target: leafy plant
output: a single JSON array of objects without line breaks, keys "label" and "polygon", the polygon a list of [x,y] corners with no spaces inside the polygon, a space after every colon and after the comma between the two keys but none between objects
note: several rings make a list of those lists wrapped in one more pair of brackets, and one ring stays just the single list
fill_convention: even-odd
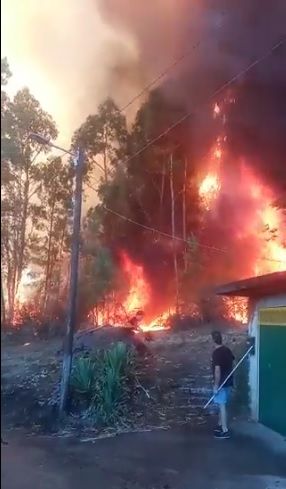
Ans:
[{"label": "leafy plant", "polygon": [[113,345],[109,350],[99,351],[92,357],[81,357],[76,360],[72,374],[71,382],[72,394],[76,400],[87,407],[91,416],[99,423],[115,422],[123,411],[126,409],[127,402],[127,396],[130,392],[131,381],[134,376],[134,352],[128,348],[126,344],[120,342]]},{"label": "leafy plant", "polygon": [[102,371],[99,379],[96,399],[97,403],[97,413],[100,419],[105,422],[116,417],[123,406],[125,395],[128,390],[128,379],[133,367],[133,355],[124,343],[121,342],[114,345],[110,350],[104,351],[101,364],[102,366]]},{"label": "leafy plant", "polygon": [[88,357],[79,357],[75,361],[71,377],[71,388],[74,395],[77,399],[81,398],[86,400],[86,402],[90,402],[94,395],[96,380],[96,362],[92,358]]}]

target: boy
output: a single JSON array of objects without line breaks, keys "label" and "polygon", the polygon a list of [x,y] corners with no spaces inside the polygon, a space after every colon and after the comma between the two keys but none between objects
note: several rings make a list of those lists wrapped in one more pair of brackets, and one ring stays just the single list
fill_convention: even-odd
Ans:
[{"label": "boy", "polygon": [[230,438],[230,434],[227,422],[227,406],[230,396],[233,383],[233,376],[231,376],[220,390],[218,389],[231,372],[233,368],[234,356],[231,350],[223,344],[222,336],[219,331],[212,332],[212,336],[215,346],[212,356],[212,365],[214,381],[214,392],[216,395],[213,402],[219,407],[219,419],[218,426],[215,430],[214,434],[215,438],[222,439],[226,439]]}]

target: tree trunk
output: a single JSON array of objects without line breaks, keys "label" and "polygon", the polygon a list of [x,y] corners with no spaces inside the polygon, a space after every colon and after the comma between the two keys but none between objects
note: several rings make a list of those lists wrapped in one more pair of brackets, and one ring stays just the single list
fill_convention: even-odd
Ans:
[{"label": "tree trunk", "polygon": [[24,258],[26,246],[26,232],[28,212],[29,196],[29,189],[30,185],[28,176],[27,175],[24,187],[24,194],[23,213],[21,225],[20,238],[19,249],[19,253],[18,264],[15,276],[15,295],[17,294],[18,288],[21,280],[24,267]]},{"label": "tree trunk", "polygon": [[184,270],[186,273],[187,269],[187,242],[186,221],[186,198],[187,178],[187,158],[185,158],[184,177],[183,187],[182,208],[182,227],[183,231],[184,247]]},{"label": "tree trunk", "polygon": [[5,326],[6,322],[6,316],[5,301],[4,290],[2,276],[2,268],[1,271],[1,326]]},{"label": "tree trunk", "polygon": [[107,138],[106,131],[104,128],[104,157],[103,155],[104,161],[103,160],[104,173],[105,183],[109,182],[108,181],[108,167],[107,150]]},{"label": "tree trunk", "polygon": [[174,193],[173,170],[173,154],[171,154],[170,159],[170,182],[171,204],[171,222],[172,226],[173,248],[173,255],[174,273],[176,292],[176,313],[178,313],[179,305],[179,288],[178,269],[177,256],[175,244],[175,206]]},{"label": "tree trunk", "polygon": [[161,183],[160,198],[160,217],[162,217],[163,206],[163,202],[165,186],[165,167],[164,165],[163,170]]},{"label": "tree trunk", "polygon": [[52,239],[52,235],[54,219],[54,204],[51,210],[51,215],[49,228],[48,247],[47,257],[46,268],[45,284],[44,288],[43,305],[43,311],[44,315],[46,313],[48,298],[48,292],[50,280],[51,273],[51,255]]}]

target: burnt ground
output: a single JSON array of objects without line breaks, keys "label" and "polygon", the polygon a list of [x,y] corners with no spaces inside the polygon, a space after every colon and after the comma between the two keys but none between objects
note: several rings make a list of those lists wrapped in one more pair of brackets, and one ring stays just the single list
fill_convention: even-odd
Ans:
[{"label": "burnt ground", "polygon": [[[173,332],[166,331],[154,333],[151,340],[148,344],[149,354],[140,360],[138,371],[139,383],[136,396],[131,400],[128,414],[116,428],[105,427],[104,432],[123,431],[146,428],[168,427],[187,423],[196,426],[206,424],[209,412],[203,412],[201,408],[211,394],[211,382],[210,359],[212,344],[207,328],[194,330]],[[34,432],[53,431],[58,430],[54,408],[49,401],[52,397],[60,375],[61,357],[58,353],[61,345],[61,340],[54,339],[47,341],[33,340],[12,344],[2,343],[2,423],[8,428],[23,426]],[[234,416],[246,414],[245,408],[247,396],[247,388],[245,368],[242,368],[237,376],[237,388],[234,396],[233,411]],[[238,328],[226,331],[225,338],[237,357],[246,349],[246,333]],[[60,427],[65,431],[80,432],[84,431],[91,432],[97,431],[92,426],[82,425],[73,418],[67,420],[66,425]]]},{"label": "burnt ground", "polygon": [[[26,342],[21,344],[2,344],[2,436],[9,445],[2,445],[2,481],[4,489],[27,489],[33,487],[44,489],[75,489],[79,487],[105,489],[241,489],[286,489],[286,467],[281,455],[270,451],[267,446],[250,437],[234,432],[231,441],[216,441],[211,437],[212,418],[209,413],[202,412],[201,407],[211,393],[210,361],[211,343],[206,329],[173,333],[169,332],[158,333],[149,345],[151,353],[142,363],[140,371],[140,387],[129,414],[117,427],[103,429],[100,433],[91,426],[82,426],[69,420],[65,426],[57,427],[50,424],[54,413],[48,413],[46,401],[59,377],[60,357],[56,354],[60,346],[59,340]],[[244,367],[237,376],[237,387],[232,408],[232,418],[246,418],[245,402],[247,397],[246,371]],[[246,348],[246,334],[240,329],[226,331],[226,339],[238,357]]]}]

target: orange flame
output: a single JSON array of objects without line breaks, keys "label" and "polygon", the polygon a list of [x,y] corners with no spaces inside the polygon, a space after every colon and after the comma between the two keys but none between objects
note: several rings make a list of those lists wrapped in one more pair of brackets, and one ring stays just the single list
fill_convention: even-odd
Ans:
[{"label": "orange flame", "polygon": [[[124,302],[123,306],[128,315],[133,314],[139,309],[143,309],[149,304],[151,296],[151,291],[142,266],[134,263],[127,254],[123,252],[122,255],[122,263],[124,271],[128,276],[130,286],[128,294]],[[170,315],[174,313],[174,308],[169,310],[165,311],[160,315],[152,319],[147,323],[146,321],[140,325],[140,329],[145,332],[155,330],[166,329],[166,323]]]},{"label": "orange flame", "polygon": [[126,253],[122,253],[122,259],[123,271],[127,274],[129,282],[129,291],[127,297],[124,302],[123,306],[125,310],[129,313],[137,309],[145,308],[148,303],[150,299],[150,288],[145,276],[144,271],[142,266],[134,263],[128,256]]},{"label": "orange flame", "polygon": [[244,297],[225,297],[224,302],[226,306],[227,312],[228,317],[234,319],[234,320],[243,324],[247,324],[248,320],[248,299]]},{"label": "orange flame", "polygon": [[220,175],[220,163],[223,155],[220,138],[219,137],[215,146],[212,150],[210,156],[210,160],[209,164],[210,170],[204,177],[202,181],[199,186],[199,194],[201,198],[204,208],[208,211],[210,210],[212,205],[218,197],[221,188]]},{"label": "orange flame", "polygon": [[[127,295],[123,303],[114,302],[114,304],[110,306],[108,314],[104,311],[100,311],[92,310],[89,315],[89,319],[93,321],[95,316],[97,324],[102,325],[108,323],[117,326],[121,325],[126,326],[131,316],[135,314],[139,310],[146,312],[145,309],[150,305],[151,295],[151,289],[145,274],[143,266],[135,263],[131,259],[125,252],[121,252],[121,258],[122,270],[127,277],[129,283],[129,287]],[[169,317],[174,313],[174,309],[169,309],[154,317],[149,311],[148,314],[148,318],[140,325],[140,329],[145,332],[164,329],[168,328],[166,324]]]}]

